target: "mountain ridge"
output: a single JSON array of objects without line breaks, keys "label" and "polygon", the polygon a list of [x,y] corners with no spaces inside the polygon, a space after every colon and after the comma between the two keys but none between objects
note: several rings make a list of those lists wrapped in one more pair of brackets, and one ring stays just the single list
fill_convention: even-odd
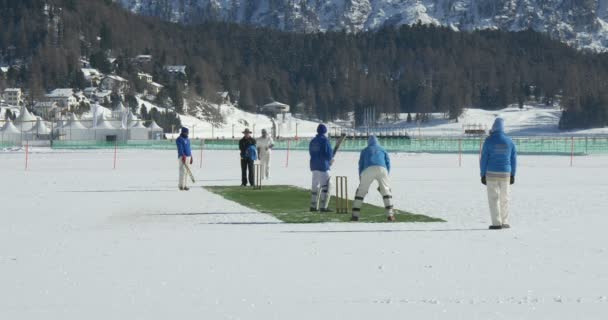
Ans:
[{"label": "mountain ridge", "polygon": [[268,0],[252,1],[230,0],[113,0],[129,10],[139,14],[159,17],[169,21],[190,24],[195,24],[208,21],[224,21],[268,27],[285,31],[308,32],[345,30],[351,32],[374,30],[387,26],[411,25],[417,23],[442,25],[461,31],[469,31],[479,29],[499,29],[505,31],[518,31],[529,29],[547,34],[552,37],[580,49],[589,49],[595,51],[608,51],[608,0],[574,0],[570,1],[554,0],[329,0],[325,1],[313,0]]}]

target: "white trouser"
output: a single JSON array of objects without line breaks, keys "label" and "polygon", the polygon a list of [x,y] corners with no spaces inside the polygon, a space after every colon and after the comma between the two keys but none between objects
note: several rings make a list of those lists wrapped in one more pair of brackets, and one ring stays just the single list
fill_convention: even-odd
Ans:
[{"label": "white trouser", "polygon": [[323,209],[327,209],[330,199],[329,192],[331,185],[331,176],[329,171],[312,171],[311,203],[311,208],[319,209],[319,207]]},{"label": "white trouser", "polygon": [[259,156],[260,163],[262,168],[262,173],[263,173],[262,177],[263,179],[267,179],[269,178],[270,166],[270,151],[260,151]]},{"label": "white trouser", "polygon": [[[182,157],[178,159],[179,170],[178,187],[181,188],[187,187],[187,183],[188,177],[185,167],[182,161]],[[186,157],[186,163],[190,163],[190,157]]]},{"label": "white trouser", "polygon": [[486,182],[492,225],[497,226],[508,224],[509,212],[510,188],[510,177],[487,177]]},{"label": "white trouser", "polygon": [[363,201],[371,185],[375,181],[377,181],[379,186],[378,190],[383,197],[383,200],[387,215],[389,216],[393,214],[392,196],[390,186],[390,182],[387,169],[381,166],[372,166],[365,169],[360,176],[360,183],[355,196],[355,200],[353,204],[353,216],[359,216]]}]

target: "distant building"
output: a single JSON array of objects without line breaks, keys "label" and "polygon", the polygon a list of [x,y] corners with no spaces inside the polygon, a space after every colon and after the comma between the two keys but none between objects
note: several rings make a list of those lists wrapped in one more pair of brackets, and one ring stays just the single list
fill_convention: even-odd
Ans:
[{"label": "distant building", "polygon": [[100,84],[100,88],[104,90],[110,90],[115,93],[121,95],[127,93],[130,87],[129,81],[119,76],[114,75],[111,75],[104,77]]},{"label": "distant building", "polygon": [[81,68],[81,70],[84,75],[85,80],[88,81],[91,86],[98,86],[103,78],[104,76],[103,74],[96,69],[90,68]]},{"label": "distant building", "polygon": [[278,102],[273,102],[265,105],[261,107],[261,111],[265,113],[277,114],[278,113],[286,113],[290,111],[290,107],[289,105]]},{"label": "distant building", "polygon": [[147,83],[151,83],[153,80],[153,76],[147,73],[138,72],[137,75],[138,79],[143,81]]},{"label": "distant building", "polygon": [[164,86],[155,82],[150,82],[152,83],[148,83],[147,89],[149,94],[156,95],[158,95],[164,87]]},{"label": "distant building", "polygon": [[165,72],[167,75],[170,81],[173,83],[177,81],[186,82],[187,80],[187,75],[186,66],[184,65],[169,65],[164,67]]},{"label": "distant building", "polygon": [[111,96],[112,92],[113,91],[100,89],[96,87],[89,87],[84,89],[84,95],[90,100],[98,103],[103,104],[111,102]]},{"label": "distant building", "polygon": [[35,103],[33,107],[33,111],[38,115],[45,119],[57,119],[61,116],[61,108],[56,101],[41,101]]},{"label": "distant building", "polygon": [[52,91],[46,95],[47,100],[52,102],[56,102],[60,108],[65,108],[69,110],[73,107],[78,105],[78,100],[74,94],[73,89],[69,88],[60,88]]},{"label": "distant building", "polygon": [[148,63],[152,61],[152,55],[139,55],[135,57],[135,61],[139,63]]},{"label": "distant building", "polygon": [[6,103],[13,106],[18,106],[22,104],[23,100],[23,93],[21,89],[19,88],[8,88],[4,90],[4,98]]},{"label": "distant building", "polygon": [[163,68],[169,73],[178,74],[182,74],[185,76],[187,75],[186,70],[186,66],[184,65],[168,65]]}]

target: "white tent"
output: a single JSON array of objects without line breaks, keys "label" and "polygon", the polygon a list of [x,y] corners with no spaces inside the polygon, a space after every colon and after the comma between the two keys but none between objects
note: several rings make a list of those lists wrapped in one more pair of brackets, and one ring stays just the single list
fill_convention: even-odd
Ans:
[{"label": "white tent", "polygon": [[130,111],[129,111],[127,115],[127,125],[128,127],[132,127],[136,124],[138,120],[136,116]]},{"label": "white tent", "polygon": [[143,125],[141,120],[136,120],[133,125],[129,128],[129,139],[132,140],[145,140],[149,139],[149,135],[150,129],[147,128]]},{"label": "white tent", "polygon": [[94,139],[90,129],[87,128],[83,125],[81,123],[75,115],[76,114],[71,114],[67,122],[59,131],[59,135],[63,137],[68,140],[87,140]]},{"label": "white tent", "polygon": [[117,129],[109,123],[102,114],[98,119],[96,124],[94,127],[94,129]]},{"label": "white tent", "polygon": [[149,136],[151,140],[158,140],[162,139],[163,133],[164,130],[153,120],[151,124],[149,125],[148,129],[150,130],[149,133],[150,136]]},{"label": "white tent", "polygon": [[67,122],[63,127],[63,128],[74,129],[85,129],[87,128],[83,125],[81,123],[78,119],[75,114],[70,114],[70,115]]},{"label": "white tent", "polygon": [[51,133],[51,131],[46,125],[40,118],[38,118],[35,125],[30,131],[32,133],[36,135],[47,135]]},{"label": "white tent", "polygon": [[20,130],[9,120],[7,120],[7,121],[4,125],[0,130],[0,141],[4,143],[20,143],[22,138],[22,134]]},{"label": "white tent", "polygon": [[122,126],[115,127],[102,115],[97,121],[96,126],[92,129],[94,132],[94,139],[98,141],[112,142],[113,141],[126,141],[128,136],[128,132],[127,128],[121,128]]},{"label": "white tent", "polygon": [[37,118],[30,113],[25,107],[22,107],[19,115],[15,121],[16,126],[20,128],[20,129],[24,131],[28,131],[30,130],[35,126]]}]

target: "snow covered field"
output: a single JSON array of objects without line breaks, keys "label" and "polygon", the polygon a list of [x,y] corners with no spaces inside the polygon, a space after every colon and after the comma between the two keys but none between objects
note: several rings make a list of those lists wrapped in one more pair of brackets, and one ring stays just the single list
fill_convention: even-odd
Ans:
[{"label": "snow covered field", "polygon": [[[488,231],[489,218],[485,194],[477,173],[477,155],[465,155],[460,169],[456,155],[393,154],[393,177],[396,207],[444,219],[449,222],[426,224],[329,224],[296,225],[280,224],[273,218],[229,202],[198,187],[184,193],[176,189],[177,160],[174,151],[120,151],[117,170],[112,170],[113,153],[106,151],[63,152],[38,149],[30,155],[30,169],[25,173],[22,152],[0,152],[0,319],[406,319],[606,319],[608,315],[608,180],[608,156],[576,157],[572,168],[566,156],[521,156],[512,205],[512,230]],[[238,154],[226,151],[204,151],[203,169],[199,169],[199,155],[195,153],[195,171],[201,185],[239,184]],[[272,183],[308,187],[309,177],[306,153],[292,152],[286,169],[284,151],[274,153]],[[356,153],[339,154],[334,174],[349,175],[351,195],[356,187]],[[372,192],[367,200],[380,204],[382,199]]]}]

